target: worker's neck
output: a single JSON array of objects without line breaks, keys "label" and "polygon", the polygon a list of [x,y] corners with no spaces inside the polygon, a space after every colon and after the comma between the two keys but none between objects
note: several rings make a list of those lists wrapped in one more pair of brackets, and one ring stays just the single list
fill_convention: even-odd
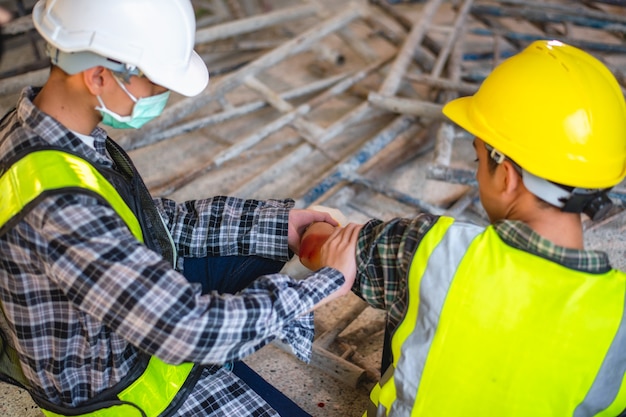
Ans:
[{"label": "worker's neck", "polygon": [[99,122],[98,115],[90,101],[93,97],[83,88],[76,78],[69,76],[60,76],[53,73],[42,89],[33,101],[34,105],[42,111],[55,119],[62,124],[68,129],[82,134],[89,135]]},{"label": "worker's neck", "polygon": [[549,207],[537,210],[522,215],[516,216],[515,220],[520,220],[524,222],[538,234],[556,245],[573,249],[584,249],[584,242],[581,215],[577,213],[565,213],[556,208]]}]

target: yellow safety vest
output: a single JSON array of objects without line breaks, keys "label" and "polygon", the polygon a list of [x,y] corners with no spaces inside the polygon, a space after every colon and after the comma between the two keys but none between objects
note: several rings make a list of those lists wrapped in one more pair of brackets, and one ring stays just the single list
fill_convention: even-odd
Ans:
[{"label": "yellow safety vest", "polygon": [[[48,150],[35,151],[26,155],[11,166],[0,178],[0,230],[12,227],[30,207],[36,204],[40,198],[51,193],[75,190],[93,195],[107,202],[125,222],[131,232],[139,241],[143,242],[143,235],[138,219],[109,181],[91,164],[79,157],[59,150]],[[44,414],[49,417],[58,417],[67,415],[86,417],[115,417],[126,416],[157,417],[167,409],[188,380],[192,372],[193,364],[169,365],[154,357],[150,357],[145,370],[125,388],[111,398],[95,403],[89,403],[76,408],[66,408],[57,406],[31,393],[36,403],[41,407]],[[182,403],[181,399],[177,397],[177,403]]]},{"label": "yellow safety vest", "polygon": [[545,416],[616,416],[626,409],[626,354],[622,351],[626,345],[626,323],[624,319],[626,273],[614,270],[596,274],[574,270],[505,244],[491,226],[486,229],[441,217],[423,239],[414,256],[409,274],[407,312],[392,338],[393,364],[370,395],[372,403],[365,416],[413,417],[500,416],[514,417]]}]

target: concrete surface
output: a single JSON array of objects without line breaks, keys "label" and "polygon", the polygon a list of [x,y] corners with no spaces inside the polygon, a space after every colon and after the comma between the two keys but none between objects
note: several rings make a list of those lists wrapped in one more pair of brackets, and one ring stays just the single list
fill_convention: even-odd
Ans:
[{"label": "concrete surface", "polygon": [[[180,201],[205,195],[230,194],[256,198],[273,198],[297,197],[327,174],[334,165],[358,146],[357,140],[386,126],[396,115],[385,115],[362,122],[346,130],[338,139],[323,145],[327,155],[315,150],[287,165],[288,169],[278,172],[269,180],[252,188],[248,185],[277,161],[289,158],[292,152],[303,149],[295,130],[287,128],[271,136],[258,146],[171,193],[169,197]],[[348,385],[314,366],[304,364],[275,344],[271,344],[245,359],[248,364],[312,415],[318,417],[356,417],[362,415],[373,381],[366,379],[358,385]],[[130,153],[150,187],[182,174],[188,168],[202,163],[250,132],[251,127],[264,125],[264,120],[274,120],[276,112],[265,110],[260,112],[174,137],[155,145],[135,150]],[[382,152],[362,167],[368,178],[375,180],[384,188],[397,191],[445,208],[468,191],[471,187],[427,179],[427,167],[434,159],[434,145],[432,139],[416,146],[420,132],[413,131],[396,140]],[[376,371],[379,365],[384,314],[368,307],[342,332],[330,349],[336,356],[343,356],[362,367]],[[322,204],[339,207],[351,221],[360,222],[372,217],[387,219],[397,216],[411,216],[420,211],[415,206],[390,198],[365,187],[342,187],[325,200]],[[604,222],[587,225],[587,247],[607,251],[615,267],[626,270],[625,213],[621,212]],[[310,70],[311,54],[282,62],[262,75],[263,81],[278,91],[297,84],[297,79]],[[0,382],[0,417],[41,417],[41,413],[23,391]],[[325,128],[360,103],[363,98],[356,93],[329,101],[309,115],[308,119]],[[359,301],[354,295],[324,306],[315,313],[316,336],[332,328],[348,306]],[[469,140],[455,140],[451,161],[453,167],[469,169],[473,167],[473,152]],[[29,43],[23,40],[10,42],[12,47],[0,64],[0,72],[21,59],[28,59]],[[389,45],[370,32],[361,21],[350,27],[357,35],[362,36],[375,51],[384,54]],[[422,12],[425,1],[396,5],[405,16],[415,16]],[[476,200],[461,214],[469,219],[484,222],[484,214]],[[445,6],[437,17],[437,23],[449,24],[454,2],[444,2]],[[307,271],[295,260],[287,264],[285,272],[295,277],[302,277]],[[4,114],[14,104],[17,94],[0,95],[0,113]],[[342,50],[346,55],[346,63],[342,70],[364,66],[348,48]],[[250,100],[250,93],[237,88],[227,98],[233,103]],[[208,54],[209,69],[224,64],[226,57]],[[283,30],[275,30],[278,35],[291,31],[291,35],[300,31],[299,25],[292,25]],[[338,8],[347,6],[348,1],[321,2]],[[298,4],[302,2],[285,0],[268,3],[279,5]],[[341,44],[337,37],[331,37],[327,44],[334,48]],[[377,87],[380,75],[362,84]],[[0,1],[0,6],[14,7],[13,1]],[[211,82],[218,82],[220,75],[214,74]],[[205,112],[213,111],[216,106],[212,104]],[[386,21],[391,29],[398,30],[392,23]],[[402,92],[416,93],[404,87]],[[337,160],[330,160],[328,154],[334,155]],[[182,98],[173,96],[172,103]]]}]

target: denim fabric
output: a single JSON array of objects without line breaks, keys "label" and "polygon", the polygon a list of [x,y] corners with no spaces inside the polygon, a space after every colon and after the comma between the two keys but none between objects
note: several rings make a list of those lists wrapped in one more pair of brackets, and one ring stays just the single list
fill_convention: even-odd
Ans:
[{"label": "denim fabric", "polygon": [[233,294],[248,286],[253,280],[260,276],[279,272],[284,265],[284,262],[264,258],[255,256],[221,256],[223,257],[184,258],[184,275],[191,282],[196,282],[202,284],[203,294],[212,291],[216,291],[221,294],[227,293]]},{"label": "denim fabric", "polygon": [[[221,294],[228,293],[235,293],[249,285],[254,279],[260,276],[279,272],[284,267],[284,262],[253,256],[228,256],[224,257],[184,258],[184,274],[189,281],[201,283],[204,293],[216,290]],[[312,417],[245,364],[241,362],[229,363],[224,365],[229,369],[259,395],[282,416],[297,417]]]}]

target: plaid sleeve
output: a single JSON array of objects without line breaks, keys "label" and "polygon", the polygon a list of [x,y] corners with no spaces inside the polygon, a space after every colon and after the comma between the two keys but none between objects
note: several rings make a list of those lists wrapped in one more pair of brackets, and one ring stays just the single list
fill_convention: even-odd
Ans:
[{"label": "plaid sleeve", "polygon": [[[281,316],[294,316],[293,320],[276,329],[277,337],[290,346],[297,357],[301,360],[308,363],[311,356],[312,343],[314,335],[313,314],[311,310],[313,306],[338,289],[344,282],[344,277],[340,272],[332,268],[325,267],[312,274],[306,279],[295,281],[288,276],[277,274],[263,277],[253,282],[249,288],[243,291],[242,295],[268,294],[273,294],[265,300],[273,304],[277,314]],[[271,322],[267,324],[259,322],[259,326],[265,327],[270,326]],[[295,314],[291,312],[304,311],[305,313]],[[249,354],[256,349],[248,349]]]},{"label": "plaid sleeve", "polygon": [[[256,282],[252,289],[235,295],[199,294],[195,286],[174,270],[159,256],[135,240],[119,217],[107,206],[90,197],[65,195],[54,198],[55,205],[33,211],[30,219],[38,217],[32,224],[41,234],[40,242],[48,242],[39,249],[45,255],[51,278],[70,303],[108,327],[137,347],[170,363],[189,361],[200,363],[222,363],[244,357],[276,337],[289,338],[301,331],[306,336],[310,330],[307,320],[296,320],[323,298],[338,289],[344,280],[341,274],[333,270],[313,274],[308,280],[298,281],[282,275],[266,276]],[[72,316],[69,320],[80,319]]]},{"label": "plaid sleeve", "polygon": [[422,238],[436,220],[436,216],[423,214],[411,219],[399,218],[384,222],[377,220],[372,220],[367,223],[360,232],[357,244],[357,277],[352,290],[375,308],[387,310],[392,323],[398,323],[404,312],[406,301],[406,281],[413,256]]},{"label": "plaid sleeve", "polygon": [[234,255],[256,255],[268,258],[285,261],[289,260],[288,241],[288,226],[289,212],[294,204],[293,200],[247,200],[224,196],[217,196],[212,198],[188,201],[180,204],[168,199],[154,199],[157,206],[165,218],[181,257],[203,257],[209,255],[229,256]]}]

